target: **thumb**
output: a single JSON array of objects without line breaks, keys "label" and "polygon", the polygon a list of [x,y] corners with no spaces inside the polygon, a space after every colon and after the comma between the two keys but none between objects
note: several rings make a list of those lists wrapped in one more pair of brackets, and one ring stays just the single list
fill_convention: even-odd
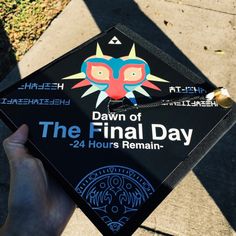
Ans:
[{"label": "thumb", "polygon": [[24,145],[26,143],[28,136],[28,126],[24,124],[18,128],[14,133],[3,141],[3,146],[7,156],[10,163],[16,159],[20,157],[24,156],[27,154],[27,150]]}]

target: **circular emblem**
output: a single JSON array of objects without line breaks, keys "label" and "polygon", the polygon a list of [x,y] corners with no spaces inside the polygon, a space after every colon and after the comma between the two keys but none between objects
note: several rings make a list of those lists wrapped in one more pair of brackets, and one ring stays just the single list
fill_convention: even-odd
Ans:
[{"label": "circular emblem", "polygon": [[116,165],[112,165],[110,166],[106,166],[95,170],[91,172],[82,179],[77,185],[76,190],[81,196],[109,227],[113,232],[119,231],[129,219],[139,208],[152,194],[154,191],[154,189],[148,180],[142,175],[136,171],[130,168],[122,166]]}]

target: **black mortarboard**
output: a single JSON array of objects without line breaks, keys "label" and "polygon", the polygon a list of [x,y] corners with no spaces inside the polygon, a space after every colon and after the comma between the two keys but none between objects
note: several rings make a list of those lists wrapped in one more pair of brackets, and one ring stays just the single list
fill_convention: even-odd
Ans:
[{"label": "black mortarboard", "polygon": [[30,133],[28,144],[33,154],[40,158],[46,167],[60,182],[78,205],[104,235],[130,235],[174,187],[201,159],[235,122],[235,105],[224,88],[216,88],[212,83],[198,76],[132,31],[120,24],[95,37],[5,90],[0,95],[1,117],[13,131],[23,123],[29,125]]}]

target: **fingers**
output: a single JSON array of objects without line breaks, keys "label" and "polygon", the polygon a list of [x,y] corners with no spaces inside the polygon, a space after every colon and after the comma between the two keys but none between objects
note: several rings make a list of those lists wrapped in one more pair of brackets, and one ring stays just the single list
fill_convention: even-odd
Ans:
[{"label": "fingers", "polygon": [[3,145],[4,149],[9,160],[9,162],[15,161],[14,160],[27,155],[27,150],[24,145],[26,143],[28,136],[28,126],[24,124],[17,129],[15,133],[14,133],[6,139],[4,140]]}]

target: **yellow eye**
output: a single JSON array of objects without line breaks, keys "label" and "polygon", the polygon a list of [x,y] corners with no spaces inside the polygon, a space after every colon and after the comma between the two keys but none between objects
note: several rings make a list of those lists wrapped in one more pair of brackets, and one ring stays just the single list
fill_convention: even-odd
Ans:
[{"label": "yellow eye", "polygon": [[142,68],[132,67],[128,67],[130,68],[125,69],[124,74],[124,80],[127,81],[136,81],[141,79],[142,77]]},{"label": "yellow eye", "polygon": [[91,70],[91,74],[95,79],[102,80],[109,80],[109,69],[103,66],[92,66]]}]

